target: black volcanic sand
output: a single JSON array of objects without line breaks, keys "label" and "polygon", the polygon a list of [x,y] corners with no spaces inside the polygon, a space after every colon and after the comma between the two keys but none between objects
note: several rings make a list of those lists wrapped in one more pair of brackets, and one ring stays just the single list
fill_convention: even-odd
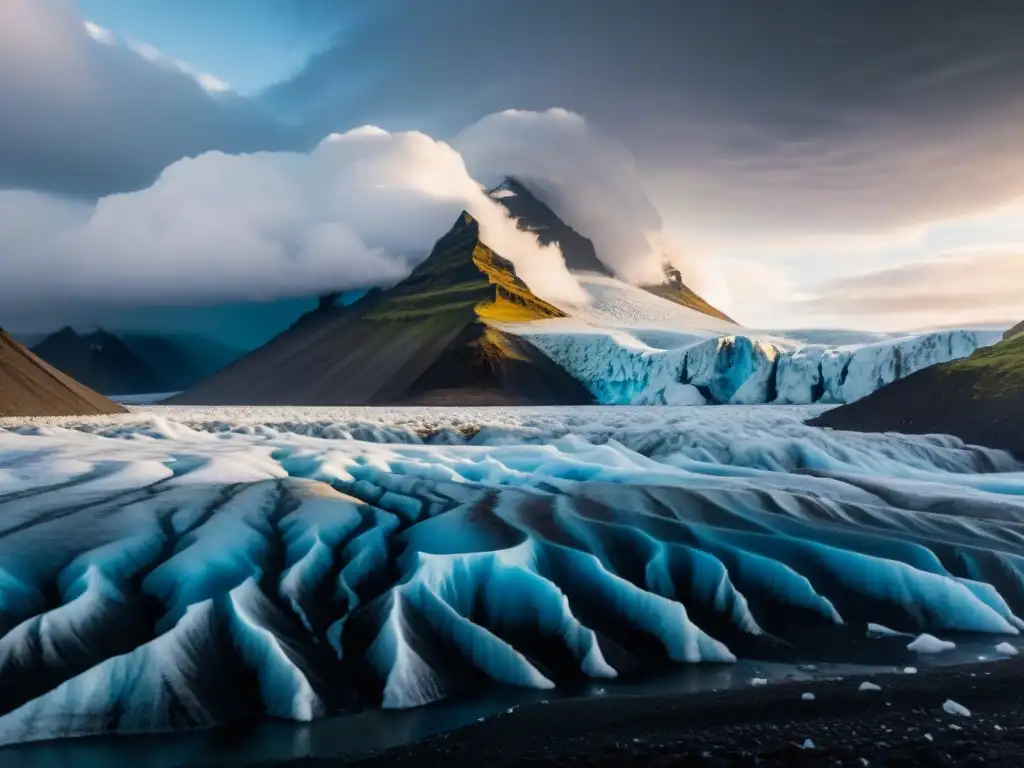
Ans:
[{"label": "black volcanic sand", "polygon": [[[559,700],[527,706],[427,740],[356,759],[321,758],[272,763],[279,767],[325,768],[329,766],[509,766],[555,764],[646,766],[692,765],[699,766],[845,766],[1024,765],[1024,659],[1016,659],[931,669],[919,674],[893,674],[809,683],[789,683],[710,693],[675,695],[614,696]],[[969,717],[946,714],[941,706],[949,698],[972,710]],[[866,678],[881,686],[881,691],[858,692],[858,685]],[[812,702],[800,698],[805,691],[816,695]],[[814,748],[803,748],[806,739],[812,739]]]}]

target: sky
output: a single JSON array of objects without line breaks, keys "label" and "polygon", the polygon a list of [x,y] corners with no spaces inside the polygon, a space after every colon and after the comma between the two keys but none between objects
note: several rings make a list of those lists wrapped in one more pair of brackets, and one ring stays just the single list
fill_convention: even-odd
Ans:
[{"label": "sky", "polygon": [[[768,3],[757,0],[519,0],[514,4],[473,0],[146,0],[6,0],[0,6],[0,261],[0,324],[28,326],[139,306],[285,299],[331,280],[339,288],[396,280],[443,231],[455,208],[475,206],[485,219],[495,214],[469,187],[510,171],[528,177],[561,205],[560,214],[601,245],[623,278],[640,279],[650,271],[652,248],[667,250],[694,288],[746,325],[757,328],[838,327],[888,331],[971,324],[1012,324],[1024,315],[1024,52],[1024,5],[1015,0],[824,3],[808,0]],[[528,243],[502,241],[524,270],[544,255]],[[578,299],[570,279],[555,268],[541,290]],[[368,192],[389,214],[383,227],[358,206]],[[500,220],[490,220],[495,237],[508,237]]]}]

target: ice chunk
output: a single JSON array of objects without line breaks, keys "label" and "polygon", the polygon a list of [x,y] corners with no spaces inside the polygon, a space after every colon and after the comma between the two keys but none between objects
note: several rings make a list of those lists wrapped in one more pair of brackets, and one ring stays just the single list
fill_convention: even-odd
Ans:
[{"label": "ice chunk", "polygon": [[762,686],[768,684],[768,679],[764,678],[755,677],[750,680],[750,684],[753,686]]},{"label": "ice chunk", "polygon": [[964,717],[970,717],[971,713],[969,709],[951,699],[947,699],[943,704],[943,709],[947,714]]},{"label": "ice chunk", "polygon": [[858,688],[858,691],[863,692],[870,692],[879,691],[882,689],[879,685],[872,683],[868,681],[863,681]]},{"label": "ice chunk", "polygon": [[867,630],[867,635],[869,638],[892,637],[901,635],[901,633],[879,624],[869,623]]},{"label": "ice chunk", "polygon": [[815,694],[808,692],[801,694],[801,699],[805,701],[814,701],[816,698]]},{"label": "ice chunk", "polygon": [[942,640],[930,634],[924,633],[919,636],[907,646],[908,650],[921,654],[934,654],[956,649],[955,642]]},{"label": "ice chunk", "polygon": [[913,667],[906,667],[902,670],[904,674],[915,674],[918,672],[917,668]]},{"label": "ice chunk", "polygon": [[1016,656],[1019,652],[1016,647],[1007,642],[1002,642],[995,647],[996,652],[1002,655],[1009,656]]}]

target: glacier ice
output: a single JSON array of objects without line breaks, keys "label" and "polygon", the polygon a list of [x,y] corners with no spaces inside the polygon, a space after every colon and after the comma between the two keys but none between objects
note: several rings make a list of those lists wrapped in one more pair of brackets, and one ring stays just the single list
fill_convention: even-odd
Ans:
[{"label": "glacier ice", "polygon": [[967,717],[971,716],[970,710],[957,702],[950,699],[947,699],[943,704],[943,710],[948,714],[956,716]]},{"label": "glacier ice", "polygon": [[[369,706],[413,707],[495,684],[534,689],[620,678],[677,663],[716,663],[819,648],[814,638],[908,635],[907,639],[959,631],[989,634],[994,645],[1024,630],[1024,468],[1009,456],[944,438],[831,433],[802,423],[817,406],[733,406],[710,409],[142,409],[122,417],[5,422],[0,431],[0,488],[0,743],[95,733],[169,731],[271,716],[301,721]],[[705,368],[701,385],[737,395],[748,383]],[[755,349],[740,346],[734,354],[765,370]]]},{"label": "glacier ice", "polygon": [[996,652],[1005,656],[1014,656],[1018,655],[1019,651],[1015,646],[1007,642],[1001,642],[995,648]]},{"label": "glacier ice", "polygon": [[906,646],[908,650],[921,654],[934,654],[943,652],[954,649],[956,645],[954,642],[942,640],[928,633],[923,633]]},{"label": "glacier ice", "polygon": [[526,326],[514,326],[512,330],[528,339],[555,362],[587,386],[600,404],[675,405],[775,403],[779,404],[846,403],[861,399],[883,386],[931,365],[965,357],[980,347],[995,343],[1000,337],[999,332],[985,329],[937,331],[855,345],[806,344],[786,337],[743,335],[738,328],[729,334],[694,339],[665,349],[650,346],[642,340],[650,335],[633,329],[602,329],[544,322]]}]

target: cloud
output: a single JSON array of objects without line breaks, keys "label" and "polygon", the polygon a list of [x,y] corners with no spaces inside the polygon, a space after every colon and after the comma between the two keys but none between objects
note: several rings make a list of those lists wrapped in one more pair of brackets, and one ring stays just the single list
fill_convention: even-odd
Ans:
[{"label": "cloud", "polygon": [[83,196],[93,196],[145,187],[172,161],[214,149],[239,152],[296,146],[290,133],[252,105],[224,90],[225,84],[140,44],[122,44],[110,31],[79,17],[71,0],[4,0],[0,5],[0,187],[38,189]]},{"label": "cloud", "polygon": [[451,142],[464,158],[471,174],[489,188],[498,185],[506,175],[514,176],[557,213],[565,222],[594,241],[598,256],[618,277],[635,284],[656,284],[664,279],[663,265],[667,257],[676,264],[691,287],[699,291],[706,281],[699,264],[678,247],[664,230],[660,214],[645,192],[631,154],[621,145],[595,131],[581,115],[557,108],[541,112],[508,110],[485,117],[457,134]]},{"label": "cloud", "polygon": [[900,264],[877,270],[825,282],[817,287],[817,295],[803,302],[803,310],[820,315],[847,316],[881,315],[906,324],[906,318],[913,318],[915,324],[941,323],[953,317],[962,320],[970,318],[1009,318],[1024,317],[1024,243],[983,251],[947,253],[931,261]]},{"label": "cloud", "polygon": [[[221,93],[232,90],[230,84],[211,74],[198,72],[188,63],[165,55],[153,46],[147,43],[128,40],[125,45],[146,60],[161,67],[182,73],[194,79],[200,87],[210,93]],[[90,36],[109,45],[117,45],[117,38],[108,31],[86,21],[85,26]]]},{"label": "cloud", "polygon": [[173,163],[146,190],[105,196],[92,205],[25,191],[0,192],[0,223],[5,227],[4,280],[0,282],[0,307],[23,318],[34,309],[44,316],[65,304],[151,305],[274,299],[398,281],[426,256],[435,240],[446,232],[464,208],[479,220],[484,242],[515,263],[519,274],[543,297],[570,302],[586,301],[586,296],[568,272],[557,247],[542,247],[534,235],[521,231],[468,173],[460,155],[448,145],[417,132],[394,134],[370,126],[327,137],[310,153],[270,152],[236,155],[212,152]]},{"label": "cloud", "polygon": [[485,115],[507,108],[541,110],[557,105],[586,116],[594,127],[628,147],[652,198],[670,224],[713,232],[859,232],[913,225],[983,209],[1024,193],[1024,47],[1024,5],[1014,0],[970,4],[949,0],[903,5],[897,14],[885,0],[837,3],[796,0],[784,4],[729,0],[707,3],[654,0],[630,4],[615,0],[522,0],[512,3],[482,3],[477,0],[433,0],[428,9],[414,0],[377,0],[372,4],[332,4],[343,28],[333,46],[312,60],[295,78],[268,91],[265,101],[321,131],[367,120],[393,129],[419,127],[443,138]]},{"label": "cloud", "polygon": [[630,282],[647,284],[662,282],[664,255],[656,250],[650,236],[662,230],[661,217],[642,189],[633,161],[626,150],[594,132],[582,117],[561,109],[552,109],[543,113],[509,110],[489,116],[461,131],[453,140],[474,177],[490,188],[509,175],[516,177],[570,225],[593,240],[599,256],[616,274]]}]

